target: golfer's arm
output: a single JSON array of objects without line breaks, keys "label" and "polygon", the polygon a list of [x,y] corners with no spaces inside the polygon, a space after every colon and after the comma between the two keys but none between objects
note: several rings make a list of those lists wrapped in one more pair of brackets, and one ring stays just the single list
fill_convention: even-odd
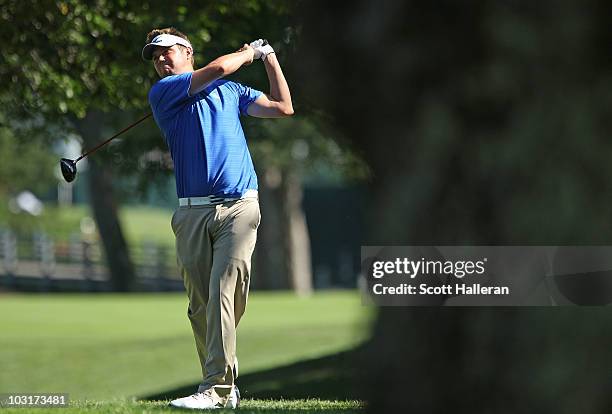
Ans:
[{"label": "golfer's arm", "polygon": [[261,96],[248,107],[247,112],[250,116],[265,118],[278,118],[292,116],[294,113],[289,87],[280,66],[275,53],[270,53],[264,62],[270,86],[270,93]]},{"label": "golfer's arm", "polygon": [[218,79],[233,73],[246,63],[251,63],[253,56],[253,52],[252,49],[237,52],[222,56],[214,60],[204,67],[198,69],[193,72],[190,89],[189,90],[189,95],[193,95],[205,89],[209,84]]}]

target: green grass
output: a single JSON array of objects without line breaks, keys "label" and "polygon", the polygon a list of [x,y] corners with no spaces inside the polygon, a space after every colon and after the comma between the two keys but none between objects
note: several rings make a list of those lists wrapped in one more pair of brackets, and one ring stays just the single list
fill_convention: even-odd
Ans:
[{"label": "green grass", "polygon": [[[60,240],[68,240],[72,233],[80,233],[80,223],[83,218],[92,214],[88,206],[80,205],[65,207],[59,207],[47,204],[43,213],[38,218],[21,214],[16,215],[9,212],[5,200],[0,199],[0,228],[7,226],[26,234],[36,231],[43,231],[49,234],[54,238]],[[170,225],[170,221],[173,211],[166,209],[143,206],[127,206],[121,208],[119,214],[124,234],[129,244],[140,244],[144,242],[159,244],[170,247],[174,247],[174,237]]]},{"label": "green grass", "polygon": [[[363,403],[359,401],[334,401],[309,399],[307,400],[244,400],[238,412],[245,414],[252,413],[275,413],[298,411],[302,414],[315,413],[339,413],[346,414],[363,412]],[[63,408],[59,411],[63,414],[71,414],[90,413],[94,414],[141,413],[165,413],[172,414],[190,412],[186,410],[171,409],[167,405],[167,401],[109,401],[105,402],[86,401],[71,403],[69,407]],[[3,409],[3,413],[25,414],[30,413],[36,414],[43,413],[58,413],[58,408],[11,408]],[[222,413],[235,411],[227,409],[214,411]]]},{"label": "green grass", "polygon": [[[146,396],[197,383],[201,375],[189,322],[186,315],[187,301],[183,294],[77,295],[4,295],[0,299],[0,393],[19,392],[55,392],[68,393],[71,400],[107,400]],[[240,360],[241,376],[339,352],[356,346],[367,337],[370,317],[369,309],[361,306],[357,292],[342,292],[317,293],[310,298],[298,298],[289,293],[252,293],[249,299],[249,305],[238,331],[238,353]],[[130,412],[158,411],[158,406],[152,403],[129,403]],[[118,412],[112,402],[99,412]],[[81,407],[85,411],[95,409],[95,402]],[[251,401],[245,406],[254,408],[260,403]],[[271,401],[263,406],[277,409]],[[316,408],[316,401],[307,404]]]},{"label": "green grass", "polygon": [[150,243],[160,244],[174,248],[174,235],[170,226],[170,222],[173,211],[159,208],[140,206],[138,207],[125,207],[120,210],[120,219],[128,242],[134,244],[146,241]]}]

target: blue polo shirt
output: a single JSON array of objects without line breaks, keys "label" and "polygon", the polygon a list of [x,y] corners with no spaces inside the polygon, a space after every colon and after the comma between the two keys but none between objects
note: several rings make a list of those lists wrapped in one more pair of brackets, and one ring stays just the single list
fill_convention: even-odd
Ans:
[{"label": "blue polo shirt", "polygon": [[149,93],[149,101],[152,108],[154,117],[166,140],[174,163],[177,193],[178,197],[193,197],[213,195],[227,197],[240,197],[249,189],[258,189],[257,179],[242,127],[239,120],[240,115],[246,115],[247,107],[263,93],[229,80],[217,80],[196,95],[189,96],[192,73],[164,77],[153,85]]}]

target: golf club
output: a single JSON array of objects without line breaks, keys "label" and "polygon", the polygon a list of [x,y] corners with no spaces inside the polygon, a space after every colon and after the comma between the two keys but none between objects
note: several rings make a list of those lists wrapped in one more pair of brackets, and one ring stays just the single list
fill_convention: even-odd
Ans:
[{"label": "golf club", "polygon": [[71,182],[75,179],[77,172],[76,163],[85,157],[91,154],[97,150],[122,134],[151,116],[152,112],[147,114],[132,124],[117,133],[108,139],[83,154],[75,160],[71,160],[66,158],[61,158],[60,163],[61,171],[64,178],[67,182]]}]

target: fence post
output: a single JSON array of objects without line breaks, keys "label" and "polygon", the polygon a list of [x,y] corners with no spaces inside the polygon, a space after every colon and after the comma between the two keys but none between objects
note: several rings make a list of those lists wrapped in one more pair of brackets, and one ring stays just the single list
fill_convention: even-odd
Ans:
[{"label": "fence post", "polygon": [[11,288],[15,286],[15,275],[18,263],[17,240],[16,235],[9,229],[2,231],[0,240],[2,245],[1,247],[3,259],[3,266],[6,273],[7,280],[6,281],[6,287]]},{"label": "fence post", "polygon": [[140,257],[142,261],[139,267],[141,271],[139,275],[141,279],[143,286],[148,287],[156,291],[160,290],[158,269],[159,259],[159,251],[158,246],[148,241],[144,241],[141,245],[141,255]]},{"label": "fence post", "polygon": [[82,259],[82,269],[84,281],[84,285],[83,286],[85,291],[95,291],[95,284],[93,280],[94,273],[93,262],[92,255],[93,257],[93,243],[85,239],[81,239]]},{"label": "fence post", "polygon": [[158,290],[162,291],[165,290],[165,282],[167,275],[167,266],[166,268],[167,260],[167,246],[158,245],[157,248],[158,252],[157,257],[157,280]]},{"label": "fence post", "polygon": [[51,278],[54,272],[56,264],[55,255],[55,248],[53,239],[47,233],[40,233],[38,236],[38,250],[40,263],[40,267],[43,278],[43,281],[41,287],[42,291],[49,291],[51,288],[52,282]]}]

